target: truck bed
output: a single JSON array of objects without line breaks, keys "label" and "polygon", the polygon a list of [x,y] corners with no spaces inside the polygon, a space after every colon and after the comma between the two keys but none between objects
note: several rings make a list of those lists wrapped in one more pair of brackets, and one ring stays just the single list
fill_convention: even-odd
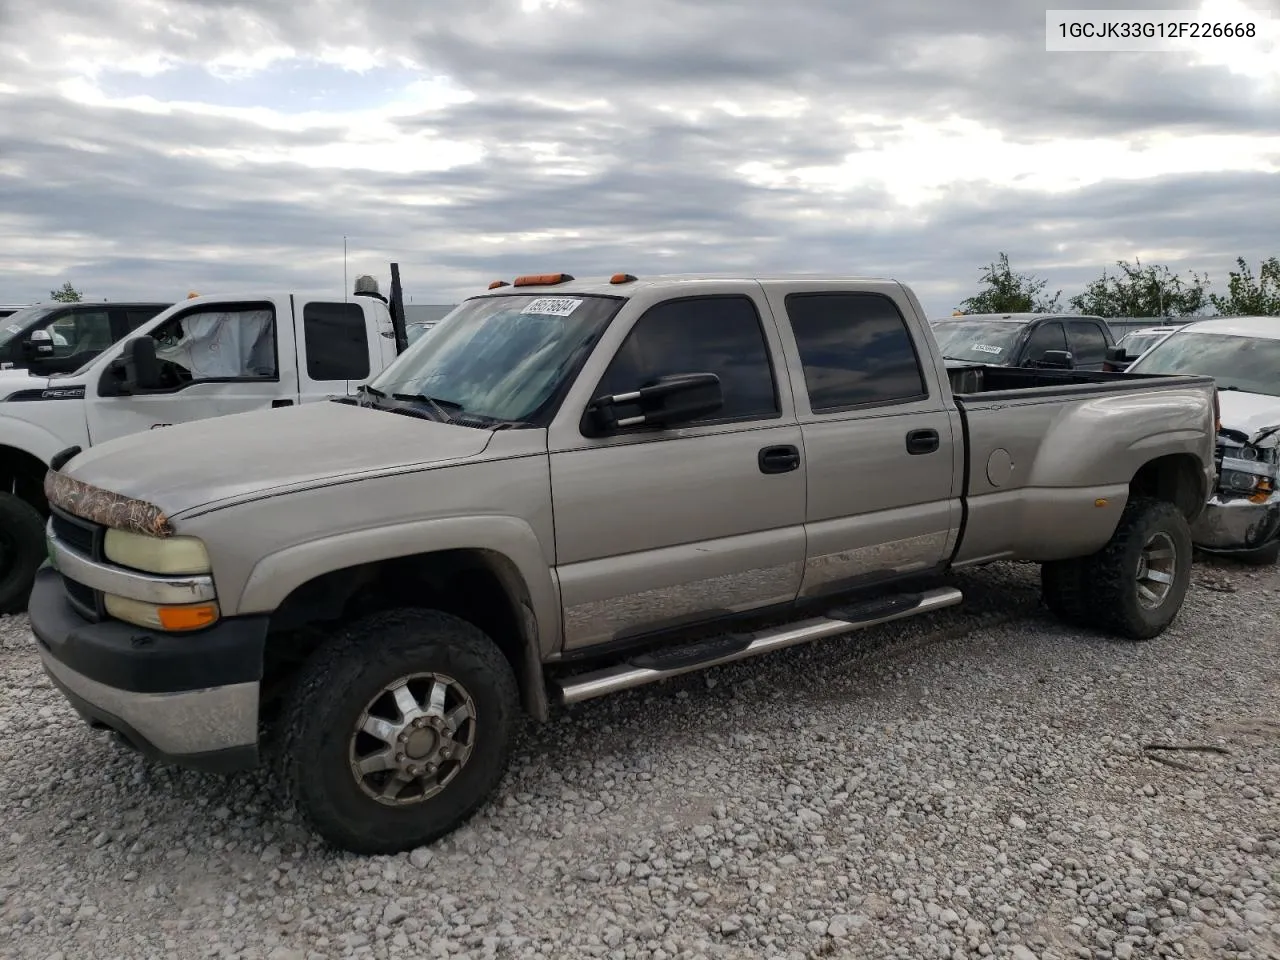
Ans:
[{"label": "truck bed", "polygon": [[1042,562],[1089,554],[1107,542],[1131,493],[1131,482],[1157,449],[1186,469],[1191,488],[1212,490],[1213,452],[1205,440],[1216,435],[1212,401],[1216,388],[1213,378],[964,365],[948,368],[964,441],[961,530],[952,566],[960,567],[1000,559]]},{"label": "truck bed", "polygon": [[1209,379],[1196,377],[1171,377],[1167,375],[1009,367],[974,364],[956,365],[948,364],[948,371],[952,392],[958,399],[965,398],[971,399],[992,394],[1011,395],[1030,390],[1042,391],[1052,388],[1075,388],[1087,386],[1105,386],[1108,393],[1118,390],[1145,389],[1157,380],[1179,383]]}]

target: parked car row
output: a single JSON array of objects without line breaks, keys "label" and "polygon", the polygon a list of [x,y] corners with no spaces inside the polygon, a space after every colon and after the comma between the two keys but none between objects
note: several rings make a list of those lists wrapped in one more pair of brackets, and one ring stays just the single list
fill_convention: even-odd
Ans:
[{"label": "parked car row", "polygon": [[[30,369],[0,372],[0,613],[24,610],[35,572],[46,556],[45,523],[50,511],[43,488],[45,473],[57,453],[67,449],[85,450],[118,437],[251,410],[283,407],[349,394],[380,372],[398,355],[391,317],[386,301],[358,295],[349,300],[299,293],[198,296],[170,306],[74,304],[44,314],[38,307],[20,328],[32,344],[28,331],[54,333],[61,318],[70,318],[61,335],[75,352],[49,362],[76,361],[91,343],[90,359],[67,372],[49,374],[39,363]],[[125,332],[113,324],[130,322],[129,338],[106,344],[78,339],[76,331]]]},{"label": "parked car row", "polygon": [[594,278],[545,273],[498,282],[459,305],[411,345],[380,295],[341,301],[299,293],[195,298],[169,308],[78,370],[0,393],[0,457],[13,482],[0,490],[27,579],[12,601],[26,604],[44,670],[82,717],[155,759],[222,773],[263,761],[262,726],[276,726],[288,788],[306,822],[336,847],[392,854],[450,833],[484,803],[503,777],[517,718],[801,643],[915,616],[962,602],[946,573],[999,560],[1039,563],[1045,604],[1062,620],[1137,641],[1156,637],[1178,616],[1191,576],[1193,539],[1260,552],[1275,538],[1276,433],[1262,407],[1279,365],[1264,321],[1209,321],[1177,330],[1118,371],[1121,347],[1100,317],[1030,314],[928,321],[913,291],[898,282],[832,278]]}]

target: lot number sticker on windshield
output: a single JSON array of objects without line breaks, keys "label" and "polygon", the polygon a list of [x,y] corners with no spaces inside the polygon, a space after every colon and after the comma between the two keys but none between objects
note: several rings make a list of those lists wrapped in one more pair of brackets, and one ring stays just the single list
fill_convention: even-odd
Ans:
[{"label": "lot number sticker on windshield", "polygon": [[17,324],[11,324],[6,328],[6,332],[13,334],[17,334],[21,333],[23,328]]},{"label": "lot number sticker on windshield", "polygon": [[574,298],[538,298],[527,305],[520,312],[524,314],[533,314],[566,317],[573,313],[584,301]]},{"label": "lot number sticker on windshield", "polygon": [[995,355],[1002,354],[1003,348],[984,344],[974,344],[972,349],[979,352]]}]

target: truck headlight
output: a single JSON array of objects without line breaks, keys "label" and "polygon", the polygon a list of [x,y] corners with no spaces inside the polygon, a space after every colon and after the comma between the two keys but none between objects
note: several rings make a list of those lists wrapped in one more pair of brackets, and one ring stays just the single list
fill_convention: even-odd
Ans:
[{"label": "truck headlight", "polygon": [[1219,479],[1220,486],[1227,491],[1243,493],[1252,493],[1265,478],[1255,474],[1236,470],[1226,469],[1221,471]]},{"label": "truck headlight", "polygon": [[186,536],[159,538],[112,528],[107,530],[104,543],[104,551],[107,558],[114,563],[142,571],[162,575],[184,575],[206,574],[211,572],[211,563],[204,543],[197,538]]},{"label": "truck headlight", "polygon": [[1243,471],[1227,469],[1220,472],[1218,484],[1219,490],[1225,493],[1236,494],[1247,497],[1252,503],[1265,503],[1274,492],[1275,486],[1270,478]]}]

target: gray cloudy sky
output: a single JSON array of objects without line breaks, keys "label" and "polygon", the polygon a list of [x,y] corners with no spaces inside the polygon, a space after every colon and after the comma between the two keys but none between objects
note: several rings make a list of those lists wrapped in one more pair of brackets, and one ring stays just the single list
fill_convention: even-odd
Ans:
[{"label": "gray cloudy sky", "polygon": [[[1006,0],[900,0],[875,6],[842,0],[646,0],[642,4],[589,0],[0,0],[0,302],[27,302],[69,279],[90,297],[158,296],[251,287],[343,289],[342,237],[350,237],[350,276],[371,271],[387,288],[387,261],[400,261],[407,293],[417,302],[452,302],[518,272],[818,271],[895,277],[915,285],[931,314],[947,313],[975,288],[979,268],[1001,250],[1069,295],[1115,259],[1141,259],[1210,273],[1221,290],[1234,259],[1280,255],[1280,46],[1274,40],[1167,53],[1046,53],[1045,4]],[[1237,19],[1250,9],[1235,0],[1213,0],[1197,19]],[[1280,0],[1250,6],[1280,19]]]}]

